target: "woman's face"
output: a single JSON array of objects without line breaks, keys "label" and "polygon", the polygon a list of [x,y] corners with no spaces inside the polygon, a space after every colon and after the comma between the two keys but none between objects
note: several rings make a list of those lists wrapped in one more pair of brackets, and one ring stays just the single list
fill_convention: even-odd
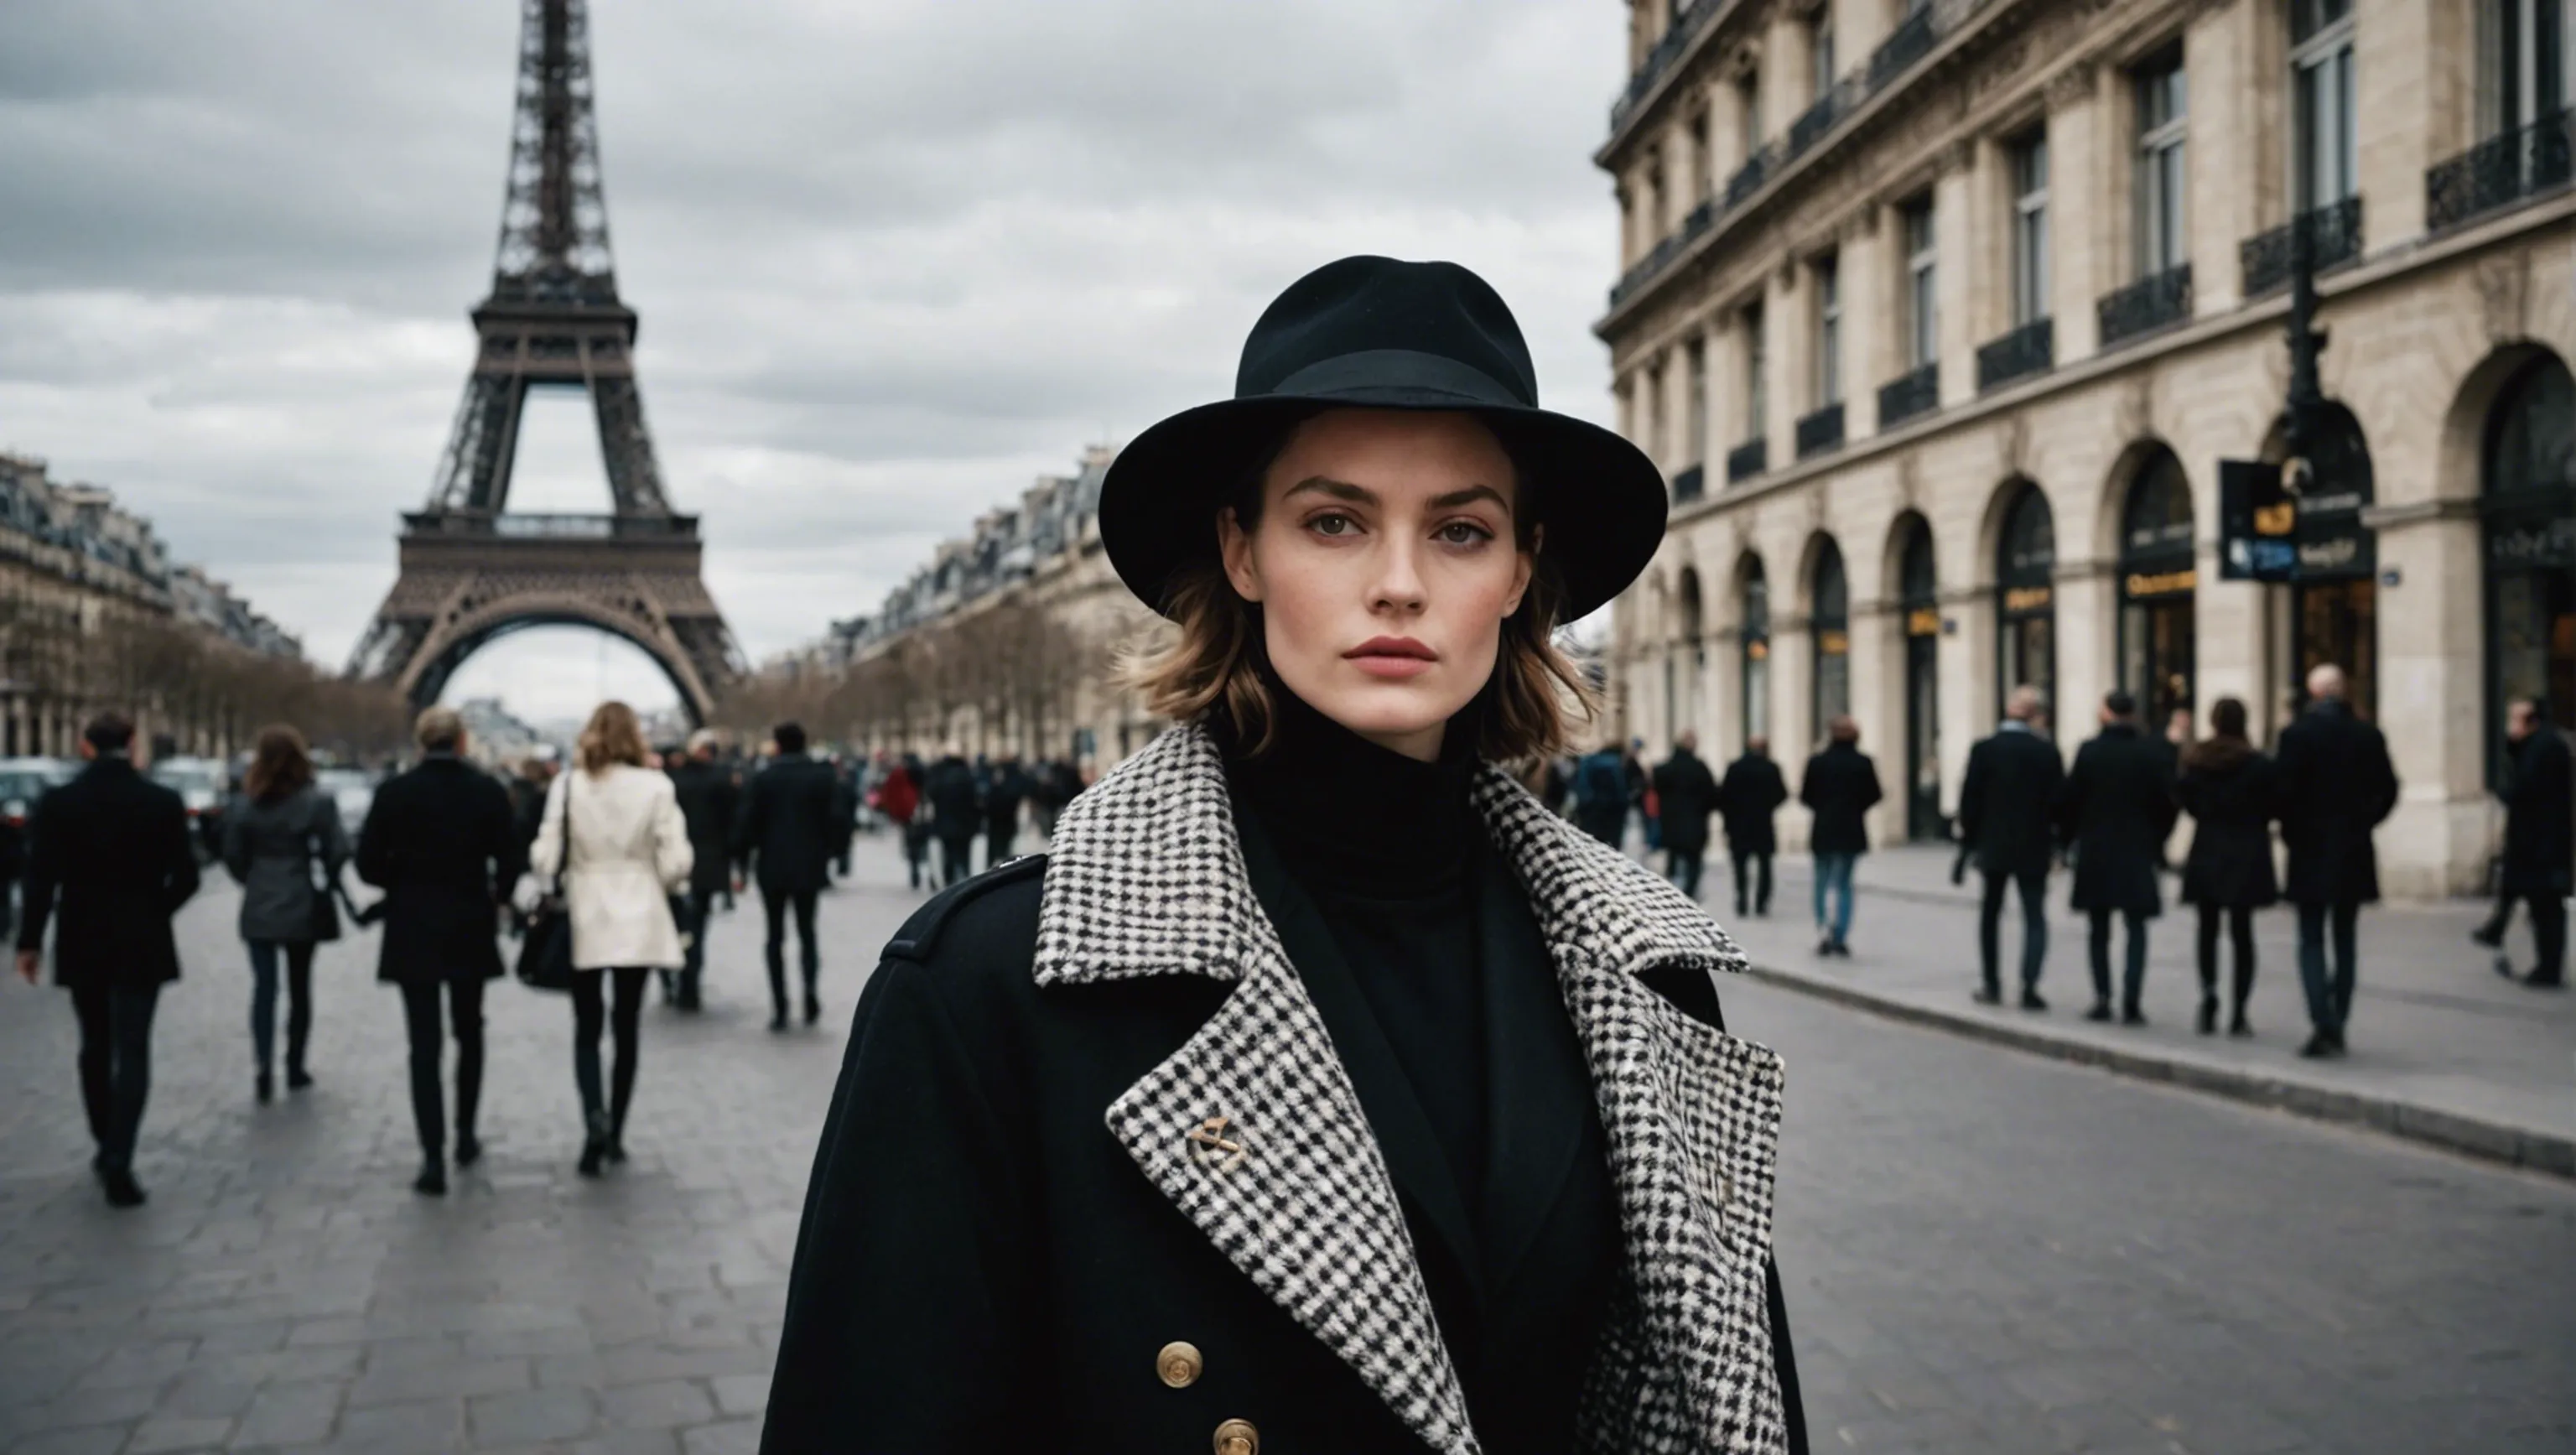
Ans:
[{"label": "woman's face", "polygon": [[1447,721],[1481,691],[1496,666],[1502,621],[1518,608],[1529,582],[1533,557],[1516,545],[1516,484],[1511,461],[1489,430],[1470,414],[1347,409],[1319,415],[1300,426],[1262,481],[1258,522],[1248,533],[1229,510],[1219,520],[1223,563],[1235,590],[1261,606],[1267,653],[1281,681],[1307,704],[1363,737],[1421,760],[1437,757]]}]

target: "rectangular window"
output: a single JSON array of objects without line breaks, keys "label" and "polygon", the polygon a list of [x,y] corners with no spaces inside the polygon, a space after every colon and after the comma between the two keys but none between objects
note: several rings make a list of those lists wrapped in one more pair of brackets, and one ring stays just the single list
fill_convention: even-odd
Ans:
[{"label": "rectangular window", "polygon": [[1939,350],[1939,330],[1937,284],[1937,252],[1933,198],[1926,196],[1902,208],[1903,230],[1906,254],[1907,362],[1915,370],[1936,362]]},{"label": "rectangular window", "polygon": [[2163,273],[2188,259],[2186,150],[2188,117],[2186,79],[2178,46],[2140,68],[2133,78],[2137,125],[2135,254],[2139,277]]},{"label": "rectangular window", "polygon": [[1703,109],[1694,116],[1691,126],[1691,149],[1692,167],[1691,192],[1694,205],[1709,201],[1713,192],[1715,163],[1710,151],[1711,128],[1709,113]]},{"label": "rectangular window", "polygon": [[1737,84],[1744,158],[1748,161],[1762,145],[1764,138],[1760,77],[1758,69],[1746,73]]},{"label": "rectangular window", "polygon": [[1662,365],[1658,363],[1649,367],[1645,376],[1645,401],[1643,424],[1643,447],[1646,453],[1660,463],[1664,461],[1665,380]]},{"label": "rectangular window", "polygon": [[2295,0],[2291,8],[2295,207],[2302,213],[2353,197],[2357,189],[2354,99],[2353,22],[2349,0]]},{"label": "rectangular window", "polygon": [[1817,311],[1815,403],[1818,409],[1841,402],[1841,305],[1838,271],[1838,256],[1828,255],[1815,264]]},{"label": "rectangular window", "polygon": [[1687,347],[1687,380],[1690,393],[1686,405],[1686,458],[1688,463],[1704,465],[1707,461],[1707,403],[1708,389],[1706,348],[1703,340],[1694,339]]},{"label": "rectangular window", "polygon": [[1835,40],[1830,7],[1820,10],[1808,25],[1811,65],[1811,100],[1822,100],[1832,91],[1836,72]]},{"label": "rectangular window", "polygon": [[2566,39],[2569,26],[2569,0],[2483,0],[2479,36],[2480,78],[2478,104],[2481,135],[2489,137],[2520,130],[2568,108],[2570,69]]},{"label": "rectangular window", "polygon": [[1755,303],[1744,310],[1741,325],[1745,340],[1745,398],[1747,425],[1744,438],[1748,441],[1763,438],[1767,430],[1767,347],[1764,310],[1761,304]]},{"label": "rectangular window", "polygon": [[2010,147],[2014,209],[2011,253],[2013,320],[2016,327],[2050,316],[2049,155],[2046,132],[2040,130],[2025,137]]}]

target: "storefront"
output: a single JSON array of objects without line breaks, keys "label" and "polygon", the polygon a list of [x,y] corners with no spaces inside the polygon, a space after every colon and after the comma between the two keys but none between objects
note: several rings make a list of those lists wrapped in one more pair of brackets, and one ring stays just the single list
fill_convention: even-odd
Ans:
[{"label": "storefront", "polygon": [[1903,643],[1907,801],[1906,822],[1908,837],[1918,841],[1942,839],[1947,833],[1940,806],[1938,682],[1938,647],[1941,625],[1931,531],[1918,514],[1905,524],[1899,562],[1899,616]]},{"label": "storefront", "polygon": [[2189,486],[2179,459],[2159,445],[2132,482],[2123,511],[2119,555],[2119,684],[2136,698],[2147,729],[2160,733],[2175,712],[2190,712],[2194,706],[2196,572],[2193,511]]},{"label": "storefront", "polygon": [[2054,537],[2052,512],[2037,485],[2024,481],[2008,508],[1998,547],[1996,601],[1998,638],[1995,711],[1999,718],[2005,697],[2017,687],[2028,685],[2038,689],[2047,710],[2046,730],[2053,737],[2062,711],[2054,699],[2055,661]]},{"label": "storefront", "polygon": [[2303,700],[2305,676],[2314,666],[2330,663],[2345,669],[2349,700],[2363,716],[2376,716],[2376,575],[2378,566],[2375,533],[2361,518],[2375,498],[2371,457],[2357,420],[2341,405],[2329,405],[2320,416],[2320,432],[2308,451],[2314,474],[2299,502],[2297,539],[2298,577],[2292,592],[2293,674],[2287,689]]},{"label": "storefront", "polygon": [[1833,719],[1851,712],[1848,581],[1840,551],[1830,537],[1820,541],[1812,574],[1810,636],[1812,649],[1810,736],[1821,744]]},{"label": "storefront", "polygon": [[2500,776],[2506,705],[2518,699],[2541,698],[2559,729],[2576,729],[2576,383],[2563,361],[2543,355],[2507,383],[2490,415],[2483,461],[2481,505],[2485,562],[2488,681],[2486,715],[2491,779]]},{"label": "storefront", "polygon": [[1744,741],[1770,735],[1769,673],[1769,626],[1767,582],[1759,556],[1747,556],[1741,569],[1740,683],[1741,729]]}]

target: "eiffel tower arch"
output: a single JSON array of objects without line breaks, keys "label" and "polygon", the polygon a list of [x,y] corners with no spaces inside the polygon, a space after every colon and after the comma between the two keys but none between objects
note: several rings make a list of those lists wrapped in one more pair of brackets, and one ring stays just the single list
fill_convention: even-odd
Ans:
[{"label": "eiffel tower arch", "polygon": [[[570,624],[606,631],[638,646],[663,669],[691,717],[704,721],[725,684],[745,669],[737,647],[703,583],[698,518],[671,510],[647,430],[632,357],[639,317],[618,296],[610,253],[596,131],[584,0],[522,0],[523,22],[508,184],[491,292],[471,313],[479,347],[426,510],[403,516],[397,581],[353,654],[349,676],[389,684],[420,706],[434,701],[458,666],[482,646],[523,627]],[[613,510],[603,515],[527,514],[507,510],[519,426],[531,388],[579,388],[589,395],[598,426]]]}]

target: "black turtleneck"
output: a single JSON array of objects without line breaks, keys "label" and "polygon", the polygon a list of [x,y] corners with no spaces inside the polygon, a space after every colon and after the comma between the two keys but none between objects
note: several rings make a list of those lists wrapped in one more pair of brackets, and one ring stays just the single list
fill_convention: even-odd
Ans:
[{"label": "black turtleneck", "polygon": [[1332,721],[1285,690],[1273,690],[1280,707],[1273,741],[1258,756],[1233,755],[1229,773],[1243,804],[1257,817],[1282,867],[1312,900],[1420,1104],[1458,1188],[1471,1201],[1483,1185],[1488,1142],[1483,990],[1477,958],[1473,865],[1484,835],[1467,796],[1475,765],[1469,733],[1452,730],[1438,760],[1426,763],[1372,743]]}]

